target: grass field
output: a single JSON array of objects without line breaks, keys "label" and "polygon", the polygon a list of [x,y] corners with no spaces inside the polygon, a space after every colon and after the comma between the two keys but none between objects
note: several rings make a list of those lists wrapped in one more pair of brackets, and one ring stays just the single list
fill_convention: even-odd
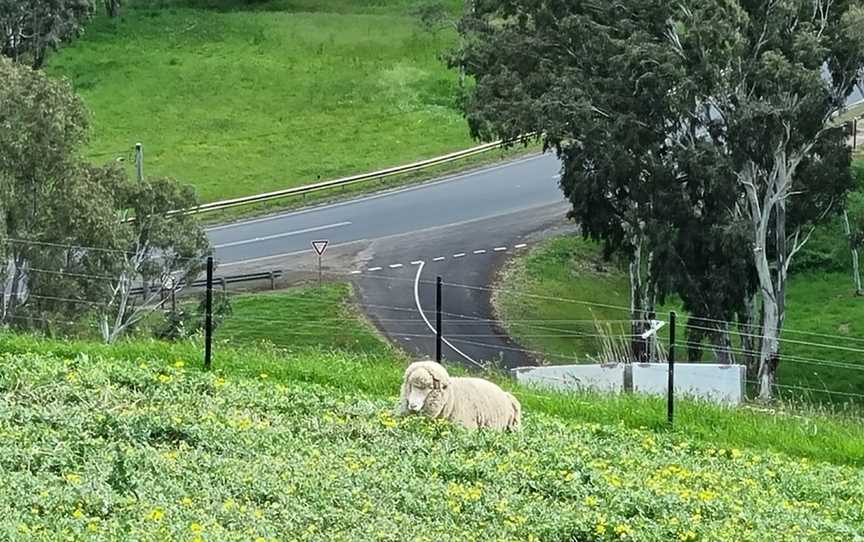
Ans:
[{"label": "grass field", "polygon": [[[506,289],[495,299],[499,312],[514,337],[529,348],[549,353],[551,362],[587,361],[599,349],[594,320],[615,322],[612,328],[621,334],[629,333],[627,324],[619,321],[628,319],[629,294],[627,276],[617,264],[603,261],[599,247],[575,236],[551,240],[511,267],[502,281]],[[783,351],[787,355],[779,370],[779,384],[864,395],[864,299],[855,296],[848,273],[837,272],[823,273],[810,271],[793,275],[790,284],[787,303],[788,311]],[[791,395],[801,398],[823,400],[829,397],[823,393],[789,389]],[[537,332],[537,321],[556,332]],[[845,402],[848,396],[836,394],[830,397],[835,402]],[[661,315],[676,307],[674,303],[662,308]],[[682,338],[684,330],[682,317],[678,333]],[[555,297],[578,302],[555,301]],[[567,337],[568,333],[589,335]],[[519,323],[530,319],[534,324]]]},{"label": "grass field", "polygon": [[233,313],[217,331],[217,339],[231,344],[252,344],[265,342],[282,349],[297,351],[311,347],[372,355],[395,355],[395,351],[381,340],[372,326],[363,321],[352,304],[351,286],[342,282],[315,287],[295,288],[282,292],[237,295],[232,302]]},{"label": "grass field", "polygon": [[237,1],[140,1],[132,2],[119,22],[100,17],[88,27],[85,37],[51,57],[48,72],[70,78],[92,112],[93,130],[88,156],[94,161],[112,160],[119,155],[130,159],[130,149],[139,141],[145,145],[145,174],[172,176],[195,186],[205,201],[273,190],[404,163],[472,145],[465,124],[455,105],[456,74],[447,70],[438,55],[453,43],[453,33],[430,34],[421,30],[408,12],[415,3],[404,0],[358,1],[350,0],[257,2],[250,4]]},{"label": "grass field", "polygon": [[[636,398],[564,397],[516,389],[525,407],[525,428],[520,434],[470,433],[445,424],[392,417],[402,365],[390,361],[340,353],[280,353],[265,349],[223,349],[217,370],[212,375],[196,370],[201,350],[189,344],[127,343],[111,347],[0,335],[0,386],[3,408],[0,416],[1,538],[8,540],[56,540],[58,533],[71,540],[577,540],[592,542],[619,540],[854,541],[864,523],[864,427],[834,420],[806,420],[685,404],[677,431],[628,428],[635,412],[662,411],[660,402]],[[587,419],[604,415],[612,417],[597,424]],[[794,455],[774,453],[776,446]]]}]

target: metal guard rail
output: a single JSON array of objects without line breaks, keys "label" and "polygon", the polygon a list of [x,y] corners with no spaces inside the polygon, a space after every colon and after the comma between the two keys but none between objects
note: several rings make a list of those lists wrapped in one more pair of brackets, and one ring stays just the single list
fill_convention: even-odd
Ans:
[{"label": "metal guard rail", "polygon": [[501,140],[441,156],[416,162],[406,165],[389,168],[369,173],[361,174],[328,181],[265,193],[203,204],[194,208],[171,211],[168,215],[181,214],[198,214],[269,201],[287,197],[315,192],[332,188],[346,186],[365,181],[379,179],[410,172],[418,171],[443,164],[477,155],[515,143],[530,139],[535,134],[529,134],[509,140]]}]

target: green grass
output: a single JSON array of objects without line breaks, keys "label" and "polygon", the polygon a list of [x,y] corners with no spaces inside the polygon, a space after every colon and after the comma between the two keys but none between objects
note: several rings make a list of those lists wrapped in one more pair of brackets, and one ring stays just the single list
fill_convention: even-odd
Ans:
[{"label": "green grass", "polygon": [[[562,363],[577,361],[585,362],[598,352],[599,345],[593,320],[621,321],[629,318],[626,308],[629,303],[628,279],[617,263],[604,262],[598,246],[575,236],[551,240],[509,268],[502,282],[506,290],[496,298],[496,305],[511,334],[530,349],[548,353],[551,362]],[[810,271],[793,275],[789,287],[787,303],[788,313],[782,353],[787,355],[779,370],[779,384],[810,388],[821,391],[788,390],[788,395],[801,399],[842,403],[847,401],[846,395],[824,393],[820,390],[864,395],[864,299],[855,296],[848,274],[839,272],[823,273]],[[613,330],[628,334],[627,323],[614,323]],[[678,331],[683,338],[685,316],[681,317]],[[675,307],[674,303],[662,308],[661,315]],[[561,335],[581,333],[588,336],[567,337]],[[556,301],[552,298],[570,299],[578,302]],[[661,335],[665,341],[668,337],[665,331]]]},{"label": "green grass", "polygon": [[96,162],[128,154],[138,140],[145,145],[145,174],[172,176],[195,186],[204,200],[220,199],[284,188],[399,164],[472,145],[466,125],[455,105],[456,75],[442,63],[438,55],[454,43],[452,33],[424,33],[407,13],[416,2],[331,0],[327,2],[257,2],[250,9],[237,2],[135,2],[118,22],[98,17],[83,38],[51,57],[48,72],[70,78],[92,112],[93,136],[87,155]]},{"label": "green grass", "polygon": [[[281,353],[266,349],[224,349],[218,370],[210,375],[195,369],[201,351],[189,344],[128,343],[109,347],[0,335],[0,436],[0,472],[5,484],[0,496],[0,537],[6,540],[190,540],[575,540],[594,542],[617,540],[851,541],[864,523],[864,427],[836,420],[810,421],[695,405],[675,432],[633,428],[615,422],[660,405],[643,399],[520,393],[525,407],[525,428],[521,433],[472,432],[418,418],[396,419],[392,416],[402,365],[345,353]],[[717,436],[743,430],[751,433],[746,447]],[[806,453],[796,457],[770,451],[774,446]],[[580,412],[592,417],[612,416],[601,424],[587,422]],[[838,466],[819,459],[840,459]]]},{"label": "green grass", "polygon": [[292,350],[305,349],[312,347],[339,350],[378,356],[393,353],[393,348],[382,340],[371,325],[362,320],[351,303],[352,298],[351,285],[342,283],[325,284],[320,288],[314,286],[291,289],[283,292],[238,295],[232,301],[233,313],[217,331],[217,339],[232,344],[250,344],[266,342],[280,348]]},{"label": "green grass", "polygon": [[[782,453],[795,457],[864,467],[864,425],[857,419],[817,413],[785,412],[764,413],[747,409],[732,410],[689,401],[679,401],[673,434],[717,448],[735,447]],[[326,347],[288,350],[262,343],[249,346],[232,343],[217,342],[214,349],[214,372],[226,378],[265,380],[273,383],[324,386],[342,393],[362,394],[392,401],[398,392],[405,360],[399,355],[346,352]],[[671,433],[665,422],[665,399],[637,395],[607,396],[581,393],[565,394],[522,388],[496,375],[489,374],[517,395],[527,413],[541,413],[571,422],[588,423],[648,430],[657,435]],[[112,345],[77,340],[55,341],[30,336],[0,333],[0,352],[14,356],[34,355],[66,359],[105,360],[126,364],[130,369],[141,363],[154,366],[170,366],[181,360],[185,370],[198,370],[203,363],[200,338],[177,343],[168,343],[152,340],[131,340]]]}]

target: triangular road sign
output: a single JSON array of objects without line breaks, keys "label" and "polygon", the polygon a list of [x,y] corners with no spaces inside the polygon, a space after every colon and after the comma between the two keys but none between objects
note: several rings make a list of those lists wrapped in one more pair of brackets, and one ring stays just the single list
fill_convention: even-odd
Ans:
[{"label": "triangular road sign", "polygon": [[329,243],[329,240],[318,240],[316,241],[312,241],[312,245],[315,250],[319,256],[323,255]]}]

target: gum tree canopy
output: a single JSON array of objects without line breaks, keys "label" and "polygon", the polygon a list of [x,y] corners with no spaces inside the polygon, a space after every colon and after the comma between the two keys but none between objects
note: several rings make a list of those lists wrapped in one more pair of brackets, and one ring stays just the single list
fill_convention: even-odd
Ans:
[{"label": "gum tree canopy", "polygon": [[679,293],[692,317],[721,344],[728,341],[729,321],[762,327],[754,348],[762,398],[770,398],[780,357],[780,336],[785,315],[786,281],[790,265],[816,223],[841,210],[852,182],[844,134],[829,122],[859,81],[864,63],[864,11],[861,0],[621,0],[478,0],[459,25],[464,45],[452,55],[452,64],[465,70],[474,83],[465,97],[465,111],[475,137],[512,137],[531,132],[540,133],[545,146],[555,150],[565,163],[561,186],[573,205],[571,216],[581,224],[584,234],[603,242],[607,251],[624,253],[630,260],[634,319],[641,318],[664,293]]}]

